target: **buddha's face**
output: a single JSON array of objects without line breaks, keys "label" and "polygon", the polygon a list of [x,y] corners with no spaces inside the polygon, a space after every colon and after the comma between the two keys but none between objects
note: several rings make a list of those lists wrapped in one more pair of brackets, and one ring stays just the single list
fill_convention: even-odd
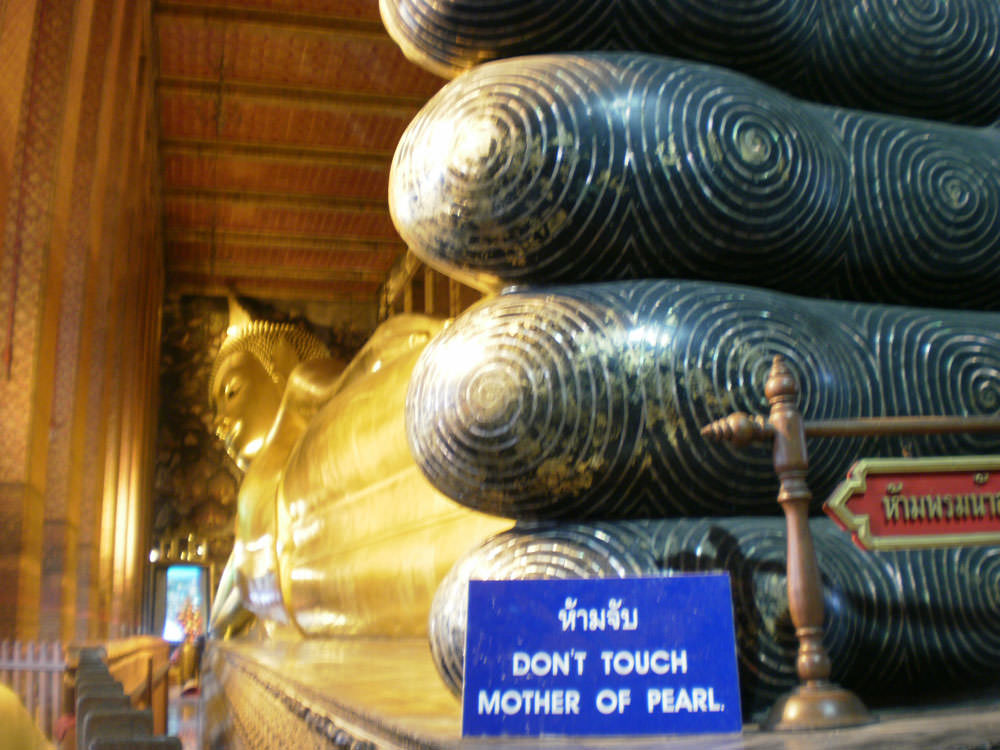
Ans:
[{"label": "buddha's face", "polygon": [[215,428],[216,435],[224,442],[227,451],[241,469],[246,470],[250,462],[260,450],[275,420],[281,402],[282,390],[255,356],[247,352],[237,352],[227,358],[219,368],[212,386],[212,402],[216,413]]}]

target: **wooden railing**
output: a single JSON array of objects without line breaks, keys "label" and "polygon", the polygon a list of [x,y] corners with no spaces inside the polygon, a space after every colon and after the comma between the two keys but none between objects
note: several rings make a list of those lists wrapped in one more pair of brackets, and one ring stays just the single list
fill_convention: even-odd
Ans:
[{"label": "wooden railing", "polygon": [[[67,652],[66,682],[68,690],[73,694],[75,685],[75,673],[79,651],[84,648],[100,648],[104,651],[106,664],[111,675],[122,684],[124,693],[131,698],[133,707],[151,709],[155,734],[163,734],[166,729],[167,697],[167,674],[169,666],[169,644],[154,636],[134,636],[130,638],[100,642],[72,644]],[[75,698],[69,705],[75,705]]]},{"label": "wooden railing", "polygon": [[[128,737],[134,744],[142,739],[141,747],[180,748],[179,741],[165,737],[168,694],[169,644],[155,636],[135,636],[127,639],[73,644],[67,648],[64,710],[75,717],[76,731],[68,735],[62,746],[66,750],[76,750],[78,742],[98,738],[109,741],[114,737]],[[92,704],[83,708],[77,699],[86,700],[85,693]],[[113,683],[110,696],[106,690],[108,681]]]},{"label": "wooden railing", "polygon": [[61,712],[63,691],[63,675],[66,663],[64,646],[56,642],[37,642],[0,641],[0,681],[11,687],[20,698],[38,726],[52,739],[54,735],[56,722]]}]

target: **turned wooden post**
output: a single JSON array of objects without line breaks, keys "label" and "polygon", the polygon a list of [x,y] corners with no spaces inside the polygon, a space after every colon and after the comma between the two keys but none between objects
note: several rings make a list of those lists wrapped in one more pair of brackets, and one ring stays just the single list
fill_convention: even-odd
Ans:
[{"label": "turned wooden post", "polygon": [[765,386],[765,393],[771,406],[769,420],[774,431],[773,464],[780,483],[778,498],[785,515],[787,524],[787,583],[790,612],[799,642],[797,669],[800,679],[806,684],[829,678],[831,664],[822,642],[824,610],[821,583],[808,522],[809,506],[812,496],[806,482],[808,463],[803,421],[797,406],[798,390],[796,382],[782,359],[776,357]]},{"label": "turned wooden post", "polygon": [[774,358],[764,389],[771,408],[768,421],[773,439],[773,464],[781,485],[777,499],[785,513],[787,528],[787,589],[790,612],[798,640],[797,671],[801,685],[778,700],[764,723],[767,729],[805,729],[855,725],[872,721],[872,717],[856,696],[828,681],[831,669],[830,659],[822,642],[824,613],[821,582],[808,521],[811,494],[806,481],[808,461],[803,420],[797,404],[799,395],[796,380],[780,355]]},{"label": "turned wooden post", "polygon": [[786,516],[787,534],[787,583],[789,607],[799,644],[796,666],[801,685],[776,702],[763,726],[775,729],[805,729],[847,726],[870,722],[874,720],[854,694],[827,681],[831,671],[830,659],[822,643],[824,611],[821,583],[808,520],[811,493],[806,482],[808,462],[805,436],[829,437],[1000,432],[1000,420],[996,417],[916,416],[834,419],[804,422],[798,407],[798,385],[781,355],[775,357],[765,385],[765,393],[770,405],[769,417],[736,412],[702,427],[701,434],[708,439],[727,441],[737,446],[773,440],[773,462],[780,484],[778,500]]}]

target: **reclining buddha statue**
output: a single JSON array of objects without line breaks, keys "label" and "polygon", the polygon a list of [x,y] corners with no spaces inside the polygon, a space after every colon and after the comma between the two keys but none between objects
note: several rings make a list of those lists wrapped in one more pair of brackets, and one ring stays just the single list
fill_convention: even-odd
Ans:
[{"label": "reclining buddha statue", "polygon": [[212,630],[219,634],[235,632],[254,613],[272,634],[283,624],[307,634],[423,634],[434,589],[457,557],[477,542],[511,524],[467,510],[440,495],[421,475],[407,449],[403,426],[405,389],[416,357],[443,322],[420,315],[397,316],[381,326],[349,365],[333,358],[317,338],[296,325],[250,320],[246,312],[231,306],[231,324],[211,374],[210,399],[216,412],[216,432],[245,475],[239,491],[234,549],[222,577],[212,614]]},{"label": "reclining buddha statue", "polygon": [[[407,57],[424,68],[452,78],[419,112],[399,141],[390,175],[388,204],[397,230],[417,259],[461,282],[500,293],[466,311],[427,347],[412,375],[406,425],[415,459],[438,490],[471,508],[516,519],[516,525],[463,558],[440,587],[429,628],[434,659],[448,687],[461,693],[470,579],[623,578],[725,570],[732,582],[743,713],[753,717],[796,681],[795,656],[773,456],[763,448],[710,443],[701,428],[735,411],[759,415],[768,406],[767,373],[778,354],[799,382],[804,419],[953,415],[992,418],[999,414],[1000,148],[996,3],[987,0],[899,1],[585,0],[379,0],[385,26]],[[834,679],[873,704],[897,704],[995,686],[1000,662],[999,547],[861,551],[825,518],[812,519]],[[996,435],[816,438],[810,442],[808,480],[815,512],[857,458],[997,454]]]}]

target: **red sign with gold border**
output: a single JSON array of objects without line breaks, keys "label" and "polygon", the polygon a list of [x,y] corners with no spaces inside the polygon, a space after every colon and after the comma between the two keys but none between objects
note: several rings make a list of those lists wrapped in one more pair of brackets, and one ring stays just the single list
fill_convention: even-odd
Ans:
[{"label": "red sign with gold border", "polygon": [[838,485],[824,505],[825,512],[842,528],[850,532],[857,546],[871,550],[904,549],[1000,544],[1000,456],[864,459],[852,466],[845,481]]}]

